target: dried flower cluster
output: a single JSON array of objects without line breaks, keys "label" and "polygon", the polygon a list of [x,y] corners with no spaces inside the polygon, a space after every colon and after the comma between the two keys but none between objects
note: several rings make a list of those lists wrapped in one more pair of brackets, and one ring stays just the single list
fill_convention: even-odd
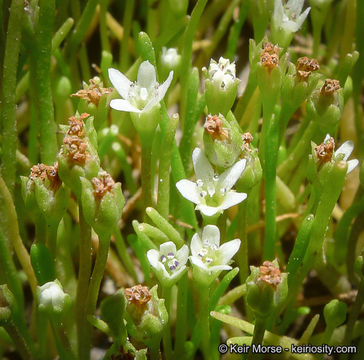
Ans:
[{"label": "dried flower cluster", "polygon": [[252,151],[250,147],[250,143],[253,141],[253,137],[250,132],[247,132],[242,134],[242,138],[243,142],[242,149],[243,153],[245,151],[251,152]]},{"label": "dried flower cluster", "polygon": [[90,85],[87,85],[84,81],[84,89],[82,89],[71,95],[73,97],[78,97],[85,100],[89,103],[93,103],[94,105],[98,106],[101,96],[112,92],[112,88],[106,88],[102,87],[102,83],[98,78],[94,78],[89,80]]},{"label": "dried flower cluster", "polygon": [[320,69],[320,67],[317,60],[315,59],[310,59],[307,57],[302,57],[297,60],[296,67],[296,75],[298,80],[300,81],[307,80],[311,73]]},{"label": "dried flower cluster", "polygon": [[334,152],[335,146],[334,138],[330,137],[329,138],[319,145],[317,145],[314,149],[316,155],[318,159],[320,164],[322,164],[331,161]]},{"label": "dried flower cluster", "polygon": [[101,199],[106,193],[111,191],[114,187],[115,183],[111,176],[105,171],[100,171],[98,177],[93,177],[92,182],[94,190],[94,194],[95,198]]},{"label": "dried flower cluster", "polygon": [[282,282],[282,278],[280,270],[271,262],[269,261],[264,261],[263,265],[259,267],[259,274],[258,281],[264,282],[265,283],[271,286],[275,289],[276,289],[278,285]]},{"label": "dried flower cluster", "polygon": [[336,91],[340,89],[340,83],[338,80],[330,79],[326,79],[325,82],[320,91],[321,94],[327,96],[332,96],[335,92]]},{"label": "dried flower cluster", "polygon": [[150,300],[152,296],[150,292],[148,287],[144,286],[143,286],[139,284],[134,286],[130,288],[126,288],[124,292],[127,300],[128,300],[128,302],[140,307],[144,307]]},{"label": "dried flower cluster", "polygon": [[59,188],[62,182],[61,181],[58,175],[58,162],[55,162],[53,166],[49,166],[42,163],[35,165],[31,168],[31,172],[29,176],[30,181],[35,179],[36,177],[44,182],[47,178],[48,179],[50,186],[51,189],[55,191]]},{"label": "dried flower cluster", "polygon": [[228,133],[227,129],[223,128],[223,123],[221,119],[218,115],[208,115],[208,116],[204,125],[204,128],[206,132],[210,135],[213,140],[224,140],[228,139]]},{"label": "dried flower cluster", "polygon": [[263,43],[262,48],[263,46],[263,50],[261,54],[260,61],[263,66],[270,72],[279,64],[279,55],[278,57],[279,48],[277,45],[273,45],[273,44],[269,42],[267,43]]}]

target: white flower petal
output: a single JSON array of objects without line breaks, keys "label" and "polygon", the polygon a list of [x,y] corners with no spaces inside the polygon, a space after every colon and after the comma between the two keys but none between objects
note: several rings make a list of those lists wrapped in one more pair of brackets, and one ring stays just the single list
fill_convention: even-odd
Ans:
[{"label": "white flower petal", "polygon": [[160,245],[160,254],[165,255],[165,256],[170,253],[174,254],[175,255],[177,251],[176,248],[175,244],[171,241],[167,242],[166,242]]},{"label": "white flower petal", "polygon": [[219,249],[220,255],[220,259],[222,264],[227,264],[235,254],[236,254],[240,247],[241,242],[239,239],[235,239],[221,245]]},{"label": "white flower petal", "polygon": [[163,84],[161,84],[158,88],[158,93],[157,98],[159,103],[162,99],[163,99],[172,81],[173,77],[173,71],[170,71],[168,78],[165,80]]},{"label": "white flower petal", "polygon": [[233,206],[238,204],[243,201],[247,198],[247,194],[245,193],[240,193],[233,191],[231,191],[226,194],[222,203],[219,207],[220,209],[225,210]]},{"label": "white flower petal", "polygon": [[230,190],[240,177],[245,168],[246,164],[246,159],[242,159],[237,162],[223,173],[219,176],[219,181],[221,188],[225,188],[227,191]]},{"label": "white flower petal", "polygon": [[296,19],[296,23],[298,27],[298,29],[297,30],[301,28],[302,25],[306,19],[311,8],[310,7],[308,8]]},{"label": "white flower petal", "polygon": [[192,155],[192,159],[196,176],[196,179],[201,179],[206,185],[211,182],[213,181],[214,171],[211,165],[206,157],[200,148],[195,148]]},{"label": "white flower petal", "polygon": [[224,270],[231,270],[232,268],[231,266],[224,264],[226,265],[216,265],[209,268],[209,271],[212,272],[220,272]]},{"label": "white flower petal", "polygon": [[291,13],[300,14],[302,10],[304,2],[304,0],[289,0],[286,5],[286,7]]},{"label": "white flower petal", "polygon": [[152,250],[148,250],[147,255],[148,260],[151,266],[156,268],[158,263],[159,263],[160,257],[160,255],[158,251],[154,249],[150,249]]},{"label": "white flower petal", "polygon": [[130,86],[132,83],[128,78],[119,71],[115,69],[111,68],[108,71],[109,78],[112,84],[117,91],[121,96],[122,98],[127,99]]},{"label": "white flower petal", "polygon": [[187,245],[183,245],[177,252],[176,257],[181,265],[185,265],[187,261],[189,253],[189,249]]},{"label": "white flower petal", "polygon": [[202,262],[202,261],[199,257],[195,256],[190,256],[189,259],[192,264],[192,265],[196,266],[205,271],[209,271],[208,265],[207,267],[205,263]]},{"label": "white flower petal", "polygon": [[197,184],[189,180],[185,179],[184,179],[177,182],[176,185],[177,188],[183,197],[192,202],[196,204],[198,204],[201,202],[201,198],[199,194]]},{"label": "white flower petal", "polygon": [[202,234],[202,242],[208,241],[211,245],[215,245],[215,246],[219,247],[220,241],[220,232],[218,227],[214,225],[208,225],[204,227]]},{"label": "white flower petal", "polygon": [[335,156],[337,156],[339,154],[344,154],[344,156],[343,160],[347,160],[351,154],[354,148],[354,143],[350,140],[345,142],[335,151]]},{"label": "white flower petal", "polygon": [[191,239],[190,247],[192,256],[198,256],[198,254],[202,248],[202,243],[200,238],[198,234],[196,232]]},{"label": "white flower petal", "polygon": [[347,174],[351,172],[359,163],[360,162],[356,159],[353,159],[347,162]]},{"label": "white flower petal", "polygon": [[278,26],[281,21],[282,23],[284,12],[283,6],[281,0],[275,0],[274,6],[274,10],[273,17]]},{"label": "white flower petal", "polygon": [[330,134],[326,134],[325,139],[324,137],[323,143],[326,143],[328,141],[330,141],[328,140],[332,137],[331,136]]},{"label": "white flower petal", "polygon": [[156,74],[154,66],[148,61],[143,61],[145,62],[142,62],[139,68],[137,76],[137,83],[140,87],[144,87],[148,89],[149,89],[156,84]]},{"label": "white flower petal", "polygon": [[145,106],[142,111],[142,112],[146,113],[147,112],[151,109],[156,106],[159,106],[159,102],[157,97],[152,97],[149,101]]},{"label": "white flower petal", "polygon": [[131,105],[129,101],[121,99],[112,99],[110,103],[110,107],[116,110],[121,111],[130,112],[141,113],[141,111],[132,105]]},{"label": "white flower petal", "polygon": [[206,205],[200,204],[199,203],[196,207],[196,209],[200,211],[206,216],[212,216],[216,214],[220,211],[222,211],[223,210],[219,208],[221,207],[214,207]]}]

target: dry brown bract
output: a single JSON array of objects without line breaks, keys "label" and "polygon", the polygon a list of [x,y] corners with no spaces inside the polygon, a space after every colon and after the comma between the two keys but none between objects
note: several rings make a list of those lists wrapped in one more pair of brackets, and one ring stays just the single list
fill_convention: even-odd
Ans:
[{"label": "dry brown bract", "polygon": [[320,67],[316,59],[310,59],[307,57],[302,57],[297,60],[296,67],[296,75],[299,80],[307,80],[313,71],[317,71]]},{"label": "dry brown bract", "polygon": [[101,96],[112,92],[112,88],[105,88],[101,87],[99,82],[94,80],[95,79],[90,79],[90,84],[85,86],[86,88],[78,91],[74,94],[70,95],[73,97],[78,97],[83,99],[90,103],[92,103],[97,106],[98,106],[100,99]]},{"label": "dry brown bract", "polygon": [[106,193],[111,191],[114,187],[115,183],[111,176],[105,171],[103,171],[99,173],[99,177],[93,177],[92,182],[94,189],[93,193],[96,198],[101,199]]},{"label": "dry brown bract", "polygon": [[333,138],[331,136],[328,140],[319,145],[314,148],[315,153],[318,159],[320,164],[322,164],[331,161],[334,151],[335,147],[335,143]]},{"label": "dry brown bract", "polygon": [[70,124],[68,132],[67,130],[67,135],[73,136],[83,137],[85,136],[84,125],[83,120],[84,120],[89,117],[89,113],[82,113],[79,117],[73,116],[72,115],[69,119],[69,124]]},{"label": "dry brown bract", "polygon": [[275,67],[279,64],[279,58],[278,54],[279,50],[278,46],[271,43],[263,43],[263,51],[262,51],[260,59],[261,65],[265,67],[268,71],[270,73],[273,69]]},{"label": "dry brown bract", "polygon": [[216,115],[208,115],[208,116],[205,122],[204,127],[205,131],[210,135],[213,140],[224,140],[228,139],[228,133],[227,129],[223,128],[223,123],[220,117]]},{"label": "dry brown bract", "polygon": [[322,95],[330,96],[334,94],[334,92],[340,89],[340,82],[337,80],[330,79],[326,79],[324,84],[321,89],[320,92]]},{"label": "dry brown bract", "polygon": [[271,286],[272,286],[275,290],[280,283],[281,283],[282,279],[280,270],[271,262],[269,261],[265,261],[261,267],[260,265],[260,270],[259,274],[258,281],[261,281]]},{"label": "dry brown bract", "polygon": [[145,306],[150,300],[152,296],[150,292],[148,287],[144,286],[143,286],[139,284],[130,288],[126,288],[124,291],[126,297],[129,303],[133,303],[137,306]]}]

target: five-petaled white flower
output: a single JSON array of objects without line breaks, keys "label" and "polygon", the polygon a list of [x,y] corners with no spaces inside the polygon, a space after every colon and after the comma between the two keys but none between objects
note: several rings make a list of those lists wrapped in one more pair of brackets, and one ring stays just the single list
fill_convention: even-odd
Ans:
[{"label": "five-petaled white flower", "polygon": [[147,252],[147,256],[148,260],[154,271],[159,281],[165,286],[171,286],[178,281],[185,271],[189,251],[187,245],[184,245],[177,251],[174,243],[170,241],[160,245],[160,251],[152,249]]},{"label": "five-petaled white flower", "polygon": [[220,246],[220,232],[217,226],[213,225],[206,225],[202,232],[202,240],[196,232],[192,238],[190,247],[192,255],[189,258],[193,266],[195,280],[201,283],[209,284],[224,270],[229,270],[233,268],[228,264],[239,249],[241,242],[238,238],[225,243]]},{"label": "five-petaled white flower", "polygon": [[168,77],[164,83],[160,85],[156,80],[156,74],[154,66],[148,61],[144,61],[139,68],[136,82],[132,82],[118,70],[111,68],[108,71],[110,80],[114,87],[123,99],[115,99],[110,102],[111,107],[116,110],[141,114],[149,111],[160,103],[160,102],[164,97],[171,83],[173,76],[173,71],[170,72]]},{"label": "five-petaled white flower", "polygon": [[218,63],[213,59],[211,59],[208,71],[208,76],[211,81],[219,84],[219,87],[224,88],[228,87],[240,81],[236,77],[236,71],[234,62],[230,63],[231,60],[220,57]]},{"label": "five-petaled white flower", "polygon": [[174,68],[178,66],[181,60],[181,55],[179,55],[177,49],[175,48],[169,48],[163,47],[162,49],[161,58],[161,62],[166,66],[171,67],[169,68]]},{"label": "five-petaled white flower", "polygon": [[247,194],[235,192],[231,189],[236,182],[240,177],[245,168],[246,163],[245,159],[240,160],[220,175],[215,174],[214,170],[206,157],[200,148],[196,148],[193,152],[192,158],[197,181],[195,182],[185,179],[176,182],[176,186],[182,196],[194,203],[197,204],[196,209],[201,211],[206,216],[213,216],[241,202],[246,199]]},{"label": "five-petaled white flower", "polygon": [[[353,151],[354,147],[354,143],[350,140],[349,140],[345,142],[335,151],[333,155],[332,160],[337,161],[346,161],[347,163],[347,174],[351,172],[358,164],[359,163],[358,159],[354,159],[347,161]],[[324,140],[324,144],[330,141],[331,137],[328,133]]]},{"label": "five-petaled white flower", "polygon": [[272,25],[274,28],[293,33],[297,32],[301,27],[307,16],[311,8],[308,8],[301,14],[302,9],[304,4],[304,0],[290,0],[284,5],[282,4],[282,0],[275,0],[274,7],[274,11],[272,21]]}]

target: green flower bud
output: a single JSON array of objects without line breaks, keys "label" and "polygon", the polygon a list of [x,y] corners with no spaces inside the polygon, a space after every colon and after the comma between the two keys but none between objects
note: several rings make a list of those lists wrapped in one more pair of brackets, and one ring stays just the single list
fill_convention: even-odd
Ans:
[{"label": "green flower bud", "polygon": [[125,295],[128,302],[126,310],[127,324],[128,333],[137,341],[139,341],[149,346],[162,336],[165,326],[168,322],[168,314],[164,304],[164,299],[159,299],[157,293],[157,285],[150,290],[144,286],[138,285],[131,288],[125,289]]},{"label": "green flower bud", "polygon": [[255,315],[255,317],[265,317],[286,298],[288,292],[287,281],[287,274],[280,272],[277,260],[272,261],[274,262],[266,261],[259,267],[250,266],[251,274],[246,280],[247,292],[247,303]]},{"label": "green flower bud", "polygon": [[177,17],[181,17],[185,15],[186,15],[189,1],[187,0],[168,0],[170,8],[175,15]]},{"label": "green flower bud", "polygon": [[238,181],[236,187],[240,191],[247,192],[257,184],[259,183],[262,177],[262,169],[260,161],[258,154],[258,149],[252,146],[253,136],[249,133],[245,133],[241,136],[243,143],[242,148],[242,152],[240,157],[246,159],[246,166],[244,171],[242,175]]},{"label": "green flower bud", "polygon": [[56,82],[54,98],[60,103],[64,103],[69,97],[72,91],[72,84],[69,78],[65,76],[61,76]]},{"label": "green flower bud", "polygon": [[160,75],[161,79],[163,79],[167,78],[170,71],[174,71],[174,76],[176,79],[179,75],[181,66],[181,59],[182,57],[178,52],[176,48],[169,48],[163,47],[161,53],[159,63],[160,61]]},{"label": "green flower bud", "polygon": [[[97,135],[93,125],[93,118],[89,118],[89,114],[83,113],[84,114],[74,116],[69,119],[70,123],[60,151],[58,155],[59,171],[59,176],[66,185],[70,187],[77,197],[80,198],[81,194],[81,186],[80,177],[91,179],[97,175],[100,169],[100,161],[97,152]],[[87,118],[89,119],[84,124],[83,120]]]},{"label": "green flower bud", "polygon": [[100,310],[101,308],[101,318],[107,323],[112,334],[114,338],[122,341],[122,343],[125,342],[127,335],[125,326],[124,321],[124,314],[126,307],[126,301],[123,290],[118,290],[116,293],[104,299],[101,303]]},{"label": "green flower bud", "polygon": [[235,63],[221,57],[220,58],[218,64],[215,60],[211,59],[209,69],[203,68],[203,72],[206,78],[205,83],[205,93],[208,112],[212,114],[217,114],[221,113],[224,117],[231,109],[236,97],[238,85],[240,81],[235,75]]},{"label": "green flower bud", "polygon": [[329,303],[325,305],[324,310],[324,316],[327,328],[334,329],[344,323],[346,319],[347,307],[346,303],[340,301],[336,299],[334,299],[329,302]]},{"label": "green flower bud", "polygon": [[362,255],[361,255],[357,257],[354,263],[354,270],[355,272],[361,279],[364,278],[364,259]]},{"label": "green flower bud", "polygon": [[109,174],[103,170],[98,173],[98,177],[94,177],[91,182],[85,178],[80,178],[82,186],[82,191],[81,200],[85,218],[89,225],[93,227],[98,234],[105,232],[109,233],[113,227],[114,228],[121,217],[123,207],[125,201],[121,189],[121,183],[115,183]]},{"label": "green flower bud", "polygon": [[69,295],[64,292],[61,284],[57,279],[54,281],[48,282],[41,286],[37,286],[37,292],[38,306],[40,311],[43,311],[49,315],[53,315],[58,316],[62,315],[68,309],[71,304],[71,299]]},{"label": "green flower bud", "polygon": [[219,116],[215,115],[208,115],[205,122],[204,127],[205,131],[203,137],[205,153],[210,162],[214,165],[220,168],[227,168],[232,166],[236,161],[241,152],[241,148],[243,143],[239,129],[236,129],[234,125],[225,119],[223,115],[219,114]]}]

